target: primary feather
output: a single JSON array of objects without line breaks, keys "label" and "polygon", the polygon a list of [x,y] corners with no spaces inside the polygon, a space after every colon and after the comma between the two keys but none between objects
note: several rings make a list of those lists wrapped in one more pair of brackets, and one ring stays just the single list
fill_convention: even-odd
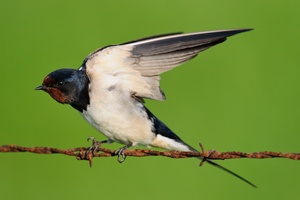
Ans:
[{"label": "primary feather", "polygon": [[252,29],[235,29],[231,30],[226,30],[202,32],[183,34],[179,34],[165,35],[136,41],[119,45],[108,46],[108,47],[97,50],[88,56],[84,64],[87,70],[87,73],[92,81],[99,73],[104,73],[110,76],[118,76],[122,82],[132,94],[138,98],[147,98],[155,100],[164,100],[165,96],[159,85],[160,78],[159,75],[176,67],[193,58],[203,51],[217,44],[224,42],[227,37],[243,32],[251,30]]}]

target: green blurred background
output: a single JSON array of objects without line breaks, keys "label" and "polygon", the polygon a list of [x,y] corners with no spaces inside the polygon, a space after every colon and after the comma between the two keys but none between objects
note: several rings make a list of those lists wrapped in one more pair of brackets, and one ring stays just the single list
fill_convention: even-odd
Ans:
[{"label": "green blurred background", "polygon": [[[299,100],[300,48],[300,3],[292,0],[282,1],[247,1],[231,0],[203,1],[199,0],[171,1],[61,1],[53,0],[35,1],[23,0],[7,1],[1,0],[0,16],[1,20],[0,40],[1,44],[1,108],[0,144],[14,144],[26,146],[48,146],[62,148],[68,148],[91,145],[85,141],[88,136],[94,136],[100,140],[105,138],[84,121],[77,112],[69,106],[58,104],[45,93],[34,91],[35,86],[40,85],[45,75],[58,68],[78,68],[85,56],[99,47],[111,44],[116,44],[151,35],[181,31],[190,32],[231,28],[254,28],[255,30],[232,37],[224,43],[202,53],[197,58],[178,68],[163,75],[161,85],[167,96],[167,101],[163,102],[147,101],[147,106],[163,121],[185,141],[196,148],[201,141],[207,149],[216,149],[220,151],[236,151],[253,152],[266,150],[288,152],[300,152]],[[91,169],[86,161],[78,161],[74,158],[61,155],[40,155],[25,153],[0,153],[0,199],[7,199],[147,199],[297,199],[300,181],[300,161],[281,159],[253,160],[249,159],[216,161],[258,185],[258,189],[253,188],[230,175],[207,164],[199,169],[197,159],[172,159],[160,157],[128,158],[125,163],[119,164],[115,158],[94,159],[94,165]],[[121,145],[113,144],[110,148],[117,149]]]}]

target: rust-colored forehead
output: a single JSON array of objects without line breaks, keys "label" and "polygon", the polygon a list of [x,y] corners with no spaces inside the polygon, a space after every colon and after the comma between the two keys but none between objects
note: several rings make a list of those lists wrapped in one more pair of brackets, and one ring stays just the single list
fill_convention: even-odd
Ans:
[{"label": "rust-colored forehead", "polygon": [[44,78],[43,85],[47,85],[45,86],[51,85],[54,81],[55,83],[55,79],[49,76],[47,76]]}]

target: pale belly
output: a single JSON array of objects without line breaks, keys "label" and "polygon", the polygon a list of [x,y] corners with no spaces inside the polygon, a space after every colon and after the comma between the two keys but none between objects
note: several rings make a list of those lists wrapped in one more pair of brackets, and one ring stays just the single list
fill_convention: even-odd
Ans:
[{"label": "pale belly", "polygon": [[142,107],[138,107],[130,108],[126,107],[126,105],[120,106],[115,105],[113,108],[108,105],[104,106],[94,105],[92,103],[87,107],[87,111],[83,111],[81,114],[86,121],[97,130],[103,134],[108,138],[113,141],[124,144],[141,145],[147,146],[151,145],[153,140],[155,139],[155,135],[152,131],[152,123],[145,112]]}]

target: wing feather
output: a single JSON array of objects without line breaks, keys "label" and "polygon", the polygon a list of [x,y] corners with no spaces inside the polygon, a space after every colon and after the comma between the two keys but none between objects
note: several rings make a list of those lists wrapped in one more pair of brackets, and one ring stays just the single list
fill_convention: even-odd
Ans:
[{"label": "wing feather", "polygon": [[[160,88],[159,83],[160,79],[159,75],[174,68],[195,57],[201,52],[213,46],[223,42],[230,36],[252,30],[250,29],[234,29],[230,30],[225,30],[202,32],[183,34],[174,34],[152,37],[118,45],[110,46],[97,50],[89,55],[85,60],[80,70],[86,70],[91,82],[92,80],[101,78],[107,81],[110,77],[114,77],[113,83],[116,84],[122,85],[122,89],[130,95],[134,95],[136,99],[147,98],[157,100],[164,100],[165,96]],[[108,84],[103,81],[101,86],[106,84]],[[98,79],[97,83],[101,83]]]}]

